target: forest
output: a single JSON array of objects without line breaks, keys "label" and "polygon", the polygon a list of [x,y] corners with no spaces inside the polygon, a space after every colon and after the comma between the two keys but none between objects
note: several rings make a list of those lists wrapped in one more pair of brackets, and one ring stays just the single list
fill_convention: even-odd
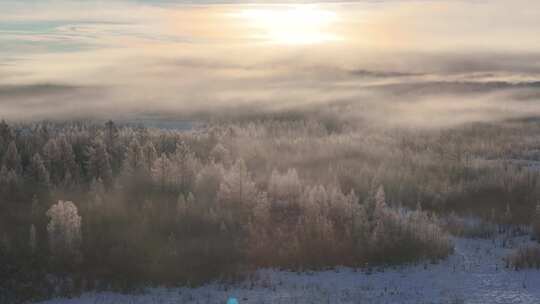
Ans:
[{"label": "forest", "polygon": [[527,120],[492,123],[474,123],[447,129],[392,128],[353,123],[333,117],[315,119],[277,115],[243,120],[222,119],[204,123],[192,123],[188,129],[160,129],[125,123],[91,121],[0,123],[0,276],[0,302],[36,300],[58,295],[74,295],[87,290],[133,291],[143,286],[195,286],[217,280],[227,282],[247,277],[256,269],[319,270],[342,266],[364,269],[426,261],[434,263],[454,252],[450,234],[456,234],[456,217],[473,216],[495,225],[532,225],[538,228],[539,170],[534,166],[540,158],[539,122]]}]

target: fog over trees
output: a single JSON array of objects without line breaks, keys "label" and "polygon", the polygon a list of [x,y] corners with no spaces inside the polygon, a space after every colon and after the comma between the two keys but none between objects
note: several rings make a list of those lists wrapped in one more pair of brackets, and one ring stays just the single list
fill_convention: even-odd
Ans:
[{"label": "fog over trees", "polygon": [[539,160],[537,135],[540,125],[537,121],[515,121],[469,124],[454,128],[435,130],[404,128],[396,129],[350,123],[337,118],[313,119],[293,117],[270,116],[256,119],[215,121],[191,130],[170,130],[97,122],[0,123],[0,282],[0,301],[27,300],[97,289],[126,291],[149,285],[196,285],[215,280],[235,280],[263,267],[296,270],[313,270],[339,266],[361,268],[441,260],[453,252],[453,244],[448,234],[464,227],[457,215],[473,215],[500,226],[507,224],[531,225],[537,234],[540,221],[538,171],[520,159]]}]

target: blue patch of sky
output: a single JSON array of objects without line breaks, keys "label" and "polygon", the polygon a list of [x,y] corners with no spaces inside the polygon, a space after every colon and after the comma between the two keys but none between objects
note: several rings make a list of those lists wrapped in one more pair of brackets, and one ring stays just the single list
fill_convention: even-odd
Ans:
[{"label": "blue patch of sky", "polygon": [[[31,53],[56,52],[73,52],[98,48],[99,44],[87,42],[78,39],[76,31],[70,32],[61,31],[62,28],[69,27],[75,30],[79,26],[99,24],[109,24],[113,25],[122,23],[111,22],[107,21],[63,20],[21,21],[22,20],[6,21],[0,21],[0,44],[3,46],[0,49],[0,54],[24,53],[25,54]],[[37,38],[47,38],[45,39],[35,39]]]}]

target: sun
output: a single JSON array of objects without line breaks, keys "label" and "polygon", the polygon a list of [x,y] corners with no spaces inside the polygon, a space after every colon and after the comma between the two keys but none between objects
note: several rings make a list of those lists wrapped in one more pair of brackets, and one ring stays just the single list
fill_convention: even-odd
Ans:
[{"label": "sun", "polygon": [[334,12],[315,6],[276,6],[274,7],[263,7],[243,10],[239,15],[242,19],[246,21],[249,29],[256,39],[268,42],[280,44],[310,44],[321,43],[339,40],[341,39],[337,34],[332,32],[331,26],[336,22],[337,17]]}]

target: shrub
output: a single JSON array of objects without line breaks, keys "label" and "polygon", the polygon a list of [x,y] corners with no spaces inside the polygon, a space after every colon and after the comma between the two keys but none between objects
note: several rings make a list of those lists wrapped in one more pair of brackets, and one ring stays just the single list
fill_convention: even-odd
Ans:
[{"label": "shrub", "polygon": [[537,203],[534,216],[532,223],[532,230],[533,236],[539,243],[540,241],[540,203]]},{"label": "shrub", "polygon": [[518,270],[530,268],[540,269],[540,246],[536,245],[531,245],[529,246],[521,247],[517,249],[506,257],[506,262],[508,267],[512,267],[513,269]]},{"label": "shrub", "polygon": [[450,233],[455,236],[461,237],[472,238],[483,238],[485,239],[493,237],[497,230],[496,225],[487,221],[481,219],[475,218],[466,218],[458,216],[454,213],[453,213],[445,217],[440,220],[440,224],[442,228]]}]

